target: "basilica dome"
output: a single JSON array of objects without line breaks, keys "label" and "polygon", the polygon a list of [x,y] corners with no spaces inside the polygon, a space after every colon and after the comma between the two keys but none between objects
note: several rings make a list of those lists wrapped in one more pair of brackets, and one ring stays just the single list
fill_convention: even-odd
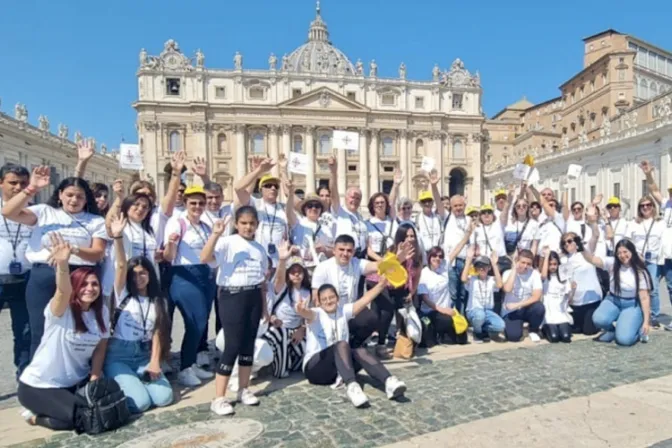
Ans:
[{"label": "basilica dome", "polygon": [[292,52],[288,57],[288,70],[297,73],[323,73],[333,75],[355,75],[355,68],[345,54],[337,48],[333,46],[329,39],[329,34],[326,23],[322,20],[319,1],[316,12],[316,17],[311,23],[307,42]]}]

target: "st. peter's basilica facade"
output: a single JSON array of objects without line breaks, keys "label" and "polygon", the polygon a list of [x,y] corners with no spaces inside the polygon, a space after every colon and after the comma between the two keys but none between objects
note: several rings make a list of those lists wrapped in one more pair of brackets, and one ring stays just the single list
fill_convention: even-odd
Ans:
[{"label": "st. peter's basilica facade", "polygon": [[332,153],[332,130],[349,130],[359,132],[359,152],[336,151],[338,159],[339,191],[344,192],[346,186],[360,186],[365,199],[375,191],[389,192],[397,167],[405,174],[400,194],[415,198],[421,186],[417,178],[423,156],[434,158],[444,194],[465,192],[476,203],[481,200],[482,134],[481,90],[479,74],[472,75],[457,58],[446,71],[434,66],[429,81],[407,80],[405,64],[400,64],[397,79],[378,77],[378,68],[374,60],[365,66],[359,59],[355,64],[330,42],[327,26],[322,18],[318,3],[316,16],[310,25],[307,42],[283,57],[270,56],[267,69],[245,69],[243,55],[235,53],[232,69],[212,69],[206,67],[204,54],[198,49],[193,58],[186,57],[176,41],[168,40],[159,56],[151,56],[143,49],[140,54],[137,109],[139,138],[145,165],[145,175],[156,182],[159,193],[163,193],[168,176],[166,170],[172,152],[185,149],[189,158],[206,157],[212,178],[223,185],[226,199],[232,199],[232,181],[248,171],[251,157],[266,154],[276,159],[293,151],[305,154],[314,168],[305,176],[293,176],[297,189],[310,193],[329,178],[327,159]]}]

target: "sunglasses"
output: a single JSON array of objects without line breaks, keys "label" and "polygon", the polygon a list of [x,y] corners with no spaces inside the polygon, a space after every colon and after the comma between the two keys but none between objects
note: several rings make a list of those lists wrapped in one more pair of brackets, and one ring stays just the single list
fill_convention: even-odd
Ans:
[{"label": "sunglasses", "polygon": [[190,201],[186,204],[190,205],[195,206],[203,206],[207,203],[204,201]]},{"label": "sunglasses", "polygon": [[569,240],[565,240],[561,243],[563,243],[563,245],[567,245],[573,243],[575,243],[575,240],[573,239],[567,239]]},{"label": "sunglasses", "polygon": [[576,207],[572,209],[572,211],[577,212],[582,212],[583,210],[583,208],[581,207]]},{"label": "sunglasses", "polygon": [[620,208],[620,206],[616,205],[607,205],[606,208],[609,209]]},{"label": "sunglasses", "polygon": [[420,201],[420,204],[424,206],[431,205],[433,204],[433,200],[422,200],[424,201]]},{"label": "sunglasses", "polygon": [[270,183],[266,183],[268,184],[264,184],[262,188],[272,189],[276,189],[276,191],[279,187],[279,185],[278,184]]},{"label": "sunglasses", "polygon": [[[528,208],[528,205],[526,204],[518,204],[514,207],[517,208]],[[539,207],[534,207],[537,208]]]},{"label": "sunglasses", "polygon": [[179,194],[184,194],[185,190],[183,189],[179,190],[178,191]]},{"label": "sunglasses", "polygon": [[651,203],[642,203],[644,204],[640,204],[640,208],[652,208],[653,206],[653,204]]},{"label": "sunglasses", "polygon": [[488,210],[484,211],[481,211],[480,214],[482,215],[493,214],[493,212]]},{"label": "sunglasses", "polygon": [[439,254],[435,254],[437,255],[434,255],[430,258],[435,258],[444,259],[445,257],[446,256]]},{"label": "sunglasses", "polygon": [[312,203],[308,203],[305,207],[308,209],[321,209],[322,207],[321,203],[313,202]]},{"label": "sunglasses", "polygon": [[406,206],[404,207],[402,207],[401,210],[406,210],[404,211],[412,210],[412,207]]}]

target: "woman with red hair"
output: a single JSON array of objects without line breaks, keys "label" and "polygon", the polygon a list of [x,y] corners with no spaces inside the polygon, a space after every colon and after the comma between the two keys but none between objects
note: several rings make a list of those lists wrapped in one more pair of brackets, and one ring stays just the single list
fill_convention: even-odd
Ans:
[{"label": "woman with red hair", "polygon": [[56,292],[44,310],[45,324],[43,337],[33,359],[19,379],[18,400],[27,410],[23,415],[29,423],[60,430],[73,429],[76,405],[83,399],[75,395],[77,387],[88,379],[94,380],[101,376],[109,334],[109,312],[102,299],[100,281],[92,266],[77,268],[70,275],[68,262],[71,254],[71,245],[58,233],[51,233],[49,264],[56,267]]}]

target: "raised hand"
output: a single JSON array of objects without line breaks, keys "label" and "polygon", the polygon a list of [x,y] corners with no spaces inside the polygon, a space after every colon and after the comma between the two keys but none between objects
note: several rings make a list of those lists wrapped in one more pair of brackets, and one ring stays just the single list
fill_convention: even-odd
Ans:
[{"label": "raised hand", "polygon": [[124,197],[124,187],[123,180],[121,179],[116,179],[113,183],[112,187],[113,191],[117,197],[122,198]]},{"label": "raised hand", "polygon": [[86,162],[90,160],[93,156],[95,152],[92,143],[89,139],[85,139],[78,143],[77,142],[78,161],[82,162]]},{"label": "raised hand", "polygon": [[551,252],[550,247],[550,246],[545,245],[547,246],[543,246],[541,254],[545,258],[549,257]]},{"label": "raised hand", "polygon": [[399,185],[403,182],[404,176],[402,171],[398,169],[396,169],[394,173],[394,176],[393,181],[395,185]]},{"label": "raised hand", "polygon": [[284,186],[289,194],[293,194],[294,192],[294,185],[291,179],[287,178],[286,177],[283,181]]},{"label": "raised hand", "polygon": [[271,158],[265,158],[261,160],[260,165],[259,165],[263,173],[264,172],[269,172],[276,164],[276,162]]},{"label": "raised hand", "polygon": [[397,252],[397,256],[398,260],[402,263],[411,258],[415,255],[415,249],[412,243],[408,242],[409,241],[405,241],[399,245]]},{"label": "raised hand", "polygon": [[71,247],[69,243],[64,241],[63,237],[57,232],[52,232],[49,236],[51,244],[49,249],[50,254],[48,258],[48,262],[51,266],[62,265],[67,265],[71,254]]},{"label": "raised hand", "polygon": [[127,223],[127,220],[119,215],[113,218],[110,224],[110,236],[113,238],[118,238],[123,235],[123,231]]},{"label": "raised hand", "polygon": [[193,162],[192,168],[191,168],[193,173],[201,177],[203,177],[207,176],[207,167],[205,158],[201,157],[196,157]]},{"label": "raised hand", "polygon": [[172,173],[176,174],[177,176],[181,176],[186,160],[186,155],[184,151],[180,151],[172,155],[171,159],[171,163]]},{"label": "raised hand", "polygon": [[295,306],[295,309],[298,314],[306,313],[307,309],[308,311],[307,305],[307,301],[303,300],[298,300]]},{"label": "raised hand", "polygon": [[598,218],[598,214],[597,209],[595,205],[591,205],[587,208],[586,213],[586,218],[589,223],[596,223]]},{"label": "raised hand", "polygon": [[328,165],[331,172],[334,173],[337,171],[337,162],[335,157],[334,156],[330,156],[328,159]]},{"label": "raised hand", "polygon": [[288,241],[286,240],[282,240],[278,245],[278,255],[280,260],[286,261],[291,255],[291,248]]},{"label": "raised hand", "polygon": [[439,184],[440,180],[437,170],[432,170],[429,174],[429,180],[432,186],[437,185]]},{"label": "raised hand", "polygon": [[603,198],[603,194],[601,192],[594,197],[591,203],[596,206],[600,204],[601,203]]},{"label": "raised hand", "polygon": [[647,160],[643,160],[639,165],[644,174],[647,175],[653,172],[654,168]]},{"label": "raised hand", "polygon": [[265,159],[259,156],[253,156],[251,160],[251,164],[252,170],[255,170],[260,167],[262,160]]},{"label": "raised hand", "polygon": [[283,154],[282,153],[279,157],[278,161],[278,165],[280,169],[284,172],[286,171],[288,163],[288,161],[285,155]]},{"label": "raised hand", "polygon": [[34,168],[30,180],[30,186],[34,187],[35,189],[40,190],[46,187],[50,184],[50,167],[42,165]]},{"label": "raised hand", "polygon": [[473,259],[475,255],[476,250],[474,245],[470,245],[469,247],[468,245],[466,256],[467,254],[467,258]]},{"label": "raised hand", "polygon": [[498,260],[498,256],[497,252],[493,250],[491,253],[490,258],[490,260],[493,265],[497,264]]},{"label": "raised hand", "polygon": [[224,232],[225,230],[227,225],[227,221],[228,217],[227,218],[220,220],[218,220],[213,223],[213,227],[212,231],[214,235],[221,236]]}]

